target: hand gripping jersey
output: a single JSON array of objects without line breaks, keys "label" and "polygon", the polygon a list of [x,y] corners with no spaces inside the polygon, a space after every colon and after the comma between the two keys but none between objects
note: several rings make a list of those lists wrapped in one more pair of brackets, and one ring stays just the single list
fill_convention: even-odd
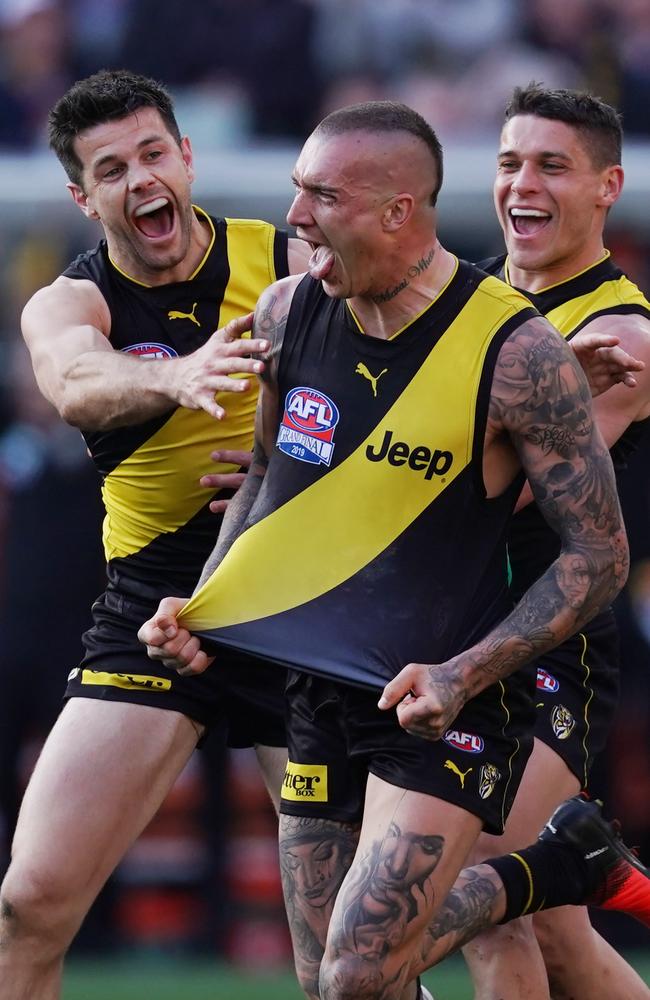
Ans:
[{"label": "hand gripping jersey", "polygon": [[326,297],[319,283],[307,276],[298,286],[291,306],[279,366],[280,420],[274,452],[247,524],[212,577],[184,609],[183,624],[223,646],[242,649],[272,661],[364,685],[381,686],[410,661],[439,662],[461,651],[509,611],[504,532],[522,480],[491,501],[486,499],[482,476],[482,454],[492,375],[497,354],[506,337],[535,311],[519,293],[461,261],[450,281],[434,302],[388,342],[363,335],[347,303]]},{"label": "hand gripping jersey", "polygon": [[[608,251],[603,259],[571,278],[535,293],[523,292],[568,341],[593,319],[606,315],[638,314],[650,319],[650,304],[641,292],[613,262]],[[509,548],[513,579],[513,593],[517,599],[541,576],[556,558],[560,550],[560,539],[545,522],[536,504],[531,503],[514,516],[509,536]],[[636,448],[644,429],[650,423],[650,418],[630,425],[612,448],[611,455],[615,470],[619,473],[625,466],[626,460]],[[509,282],[506,255],[480,262],[480,268]]]},{"label": "hand gripping jersey", "polygon": [[[257,392],[255,379],[249,393],[222,393],[218,397],[228,416],[219,422],[202,411],[170,406],[169,411],[141,424],[83,433],[89,450],[103,480],[103,496],[106,512],[103,534],[110,586],[132,597],[156,602],[165,595],[189,595],[216,540],[221,518],[208,511],[212,495],[198,484],[201,475],[232,470],[232,466],[216,466],[209,456],[214,448],[250,449]],[[92,280],[104,296],[111,315],[110,342],[115,349],[137,356],[144,365],[152,358],[171,358],[188,354],[202,346],[214,331],[233,318],[252,311],[261,292],[273,281],[288,274],[286,235],[265,222],[250,220],[214,219],[195,206],[195,210],[210,227],[213,236],[202,262],[187,281],[149,287],[125,275],[109,258],[105,240],[93,251],[80,255],[64,273],[68,277]]]}]

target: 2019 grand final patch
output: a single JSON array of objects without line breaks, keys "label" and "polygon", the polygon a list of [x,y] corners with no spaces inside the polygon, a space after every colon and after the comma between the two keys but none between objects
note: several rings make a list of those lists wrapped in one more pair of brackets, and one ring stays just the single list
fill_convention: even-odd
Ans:
[{"label": "2019 grand final patch", "polygon": [[329,397],[317,390],[307,387],[298,387],[291,390],[286,397],[284,411],[276,442],[280,451],[295,459],[313,464],[321,464],[330,465],[334,449],[333,436],[339,417],[339,410]]}]

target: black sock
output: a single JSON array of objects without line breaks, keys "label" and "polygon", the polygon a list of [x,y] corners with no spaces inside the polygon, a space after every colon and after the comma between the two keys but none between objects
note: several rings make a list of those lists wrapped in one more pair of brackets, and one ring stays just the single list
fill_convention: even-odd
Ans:
[{"label": "black sock", "polygon": [[590,874],[585,861],[576,850],[563,844],[539,842],[527,848],[486,862],[497,872],[503,883],[506,896],[506,912],[500,923],[505,923],[519,916],[563,905],[578,905],[584,902],[591,888]]}]

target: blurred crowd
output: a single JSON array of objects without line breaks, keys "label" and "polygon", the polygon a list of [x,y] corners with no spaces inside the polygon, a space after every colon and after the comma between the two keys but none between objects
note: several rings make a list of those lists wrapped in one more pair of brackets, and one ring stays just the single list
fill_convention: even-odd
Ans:
[{"label": "blurred crowd", "polygon": [[[433,123],[445,143],[496,137],[512,86],[536,79],[548,86],[586,87],[622,111],[627,139],[650,139],[650,0],[353,0],[87,0],[0,0],[0,154],[44,151],[47,111],[73,81],[102,67],[126,67],[162,79],[173,91],[182,128],[201,149],[300,141],[329,109],[360,100],[392,97],[410,104]],[[80,238],[70,212],[70,226],[40,215],[35,224],[0,231],[0,721],[0,875],[3,869],[18,802],[36,750],[56,715],[66,675],[80,657],[79,635],[89,622],[90,601],[103,589],[98,482],[77,432],[63,425],[38,392],[17,333],[20,308],[37,288],[53,279],[79,250],[95,242],[86,222]],[[188,939],[205,946],[205,927],[213,928],[211,942],[245,961],[289,958],[275,857],[274,822],[263,791],[245,754],[225,765],[224,747],[215,744],[180,782],[146,844],[122,865],[99,937],[107,943],[106,925],[119,926],[126,937],[148,935],[157,944]],[[650,663],[650,443],[647,439],[632,463],[622,493],[632,552],[631,581],[619,601],[624,667],[621,707],[609,749],[594,774],[595,791],[606,795],[647,861],[650,857],[649,774],[650,716],[647,679]],[[649,294],[650,225],[645,236],[613,228],[607,243],[620,266]],[[454,251],[476,259],[499,251],[499,245],[465,248],[449,236]],[[239,917],[224,927],[224,888]],[[223,815],[232,816],[227,840]]]},{"label": "blurred crowd", "polygon": [[650,5],[648,0],[505,0],[287,0],[113,0],[0,0],[0,149],[29,150],[43,145],[48,107],[76,79],[100,68],[124,66],[165,80],[193,120],[190,132],[217,147],[247,140],[302,138],[325,112],[343,104],[389,96],[406,102],[435,122],[444,139],[493,130],[512,85],[537,78],[548,86],[586,87],[623,111],[627,136],[650,135]]}]

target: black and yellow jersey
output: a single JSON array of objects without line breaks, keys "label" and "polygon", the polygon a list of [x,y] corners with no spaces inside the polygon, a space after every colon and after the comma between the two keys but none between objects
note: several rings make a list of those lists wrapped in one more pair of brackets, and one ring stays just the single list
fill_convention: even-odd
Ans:
[{"label": "black and yellow jersey", "polygon": [[[90,453],[102,477],[105,511],[103,536],[110,585],[134,597],[155,601],[166,595],[187,595],[192,591],[216,539],[222,518],[210,513],[208,503],[214,496],[198,484],[200,476],[232,467],[216,467],[209,454],[216,448],[248,450],[252,444],[257,388],[254,379],[250,393],[223,393],[220,399],[227,417],[218,422],[203,411],[171,406],[166,413],[140,424],[84,433]],[[215,330],[233,318],[251,312],[261,292],[273,281],[288,274],[287,235],[262,221],[212,218],[195,206],[195,210],[211,228],[212,239],[203,259],[189,280],[150,287],[124,274],[111,260],[104,240],[93,250],[78,257],[64,273],[68,277],[93,280],[103,294],[111,315],[110,343],[116,350],[130,353],[142,359],[181,357],[201,347]]]},{"label": "black and yellow jersey", "polygon": [[212,577],[187,605],[182,618],[184,625],[223,646],[241,649],[275,662],[365,685],[381,686],[410,661],[440,662],[482,636],[512,606],[507,587],[505,540],[507,522],[522,483],[520,477],[498,498],[487,500],[482,475],[482,455],[492,377],[497,354],[507,335],[536,311],[522,295],[464,262],[458,262],[452,277],[434,302],[388,341],[364,335],[348,303],[326,297],[319,282],[305,276],[294,294],[279,362],[280,419],[276,442],[260,492],[243,530]]},{"label": "black and yellow jersey", "polygon": [[[608,251],[601,260],[570,278],[534,293],[523,292],[568,341],[589,323],[599,317],[610,315],[638,314],[650,319],[650,304],[640,290],[613,262]],[[513,517],[509,540],[509,547],[513,579],[513,593],[518,598],[542,575],[560,553],[560,539],[545,522],[536,504],[531,503]],[[624,468],[628,457],[636,449],[642,433],[650,422],[649,418],[630,425],[610,451],[615,469],[618,473]],[[503,255],[479,263],[479,267],[509,283],[507,256]]]}]

